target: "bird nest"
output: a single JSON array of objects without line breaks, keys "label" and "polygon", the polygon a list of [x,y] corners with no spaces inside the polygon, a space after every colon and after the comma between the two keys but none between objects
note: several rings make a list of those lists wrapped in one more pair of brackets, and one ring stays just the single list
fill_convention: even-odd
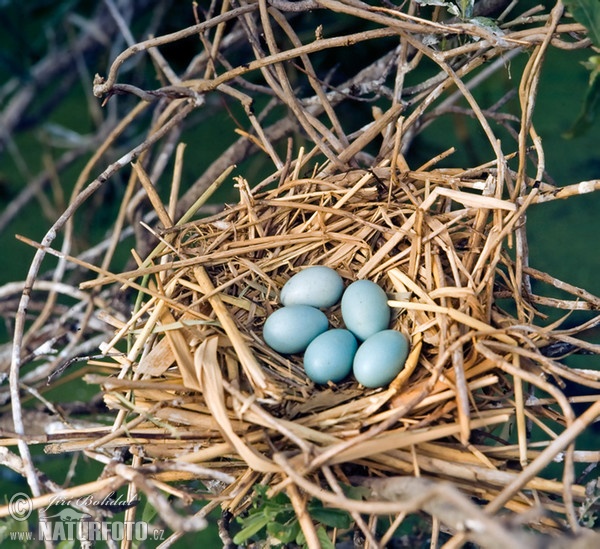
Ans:
[{"label": "bird nest", "polygon": [[[555,312],[600,309],[600,299],[529,266],[525,218],[529,206],[598,189],[597,180],[559,188],[545,182],[544,153],[531,121],[543,57],[551,43],[566,49],[587,46],[584,27],[564,18],[561,2],[544,17],[523,14],[493,30],[465,19],[442,21],[439,8],[420,19],[412,2],[409,12],[343,1],[277,2],[242,2],[187,29],[132,46],[117,58],[106,79],[97,76],[93,93],[104,98],[130,93],[140,99],[83,172],[79,195],[43,241],[38,254],[49,252],[57,231],[92,192],[136,157],[116,233],[138,180],[153,207],[153,247],[134,251],[135,267],[117,272],[91,266],[100,277],[80,284],[80,290],[93,290],[100,318],[115,331],[101,346],[103,358],[88,363],[101,371],[84,379],[101,387],[105,404],[114,412],[109,428],[68,429],[55,434],[46,452],[82,451],[107,466],[101,480],[60,493],[66,496],[127,487],[130,501],[141,491],[176,536],[206,525],[204,517],[218,507],[240,518],[243,528],[233,539],[246,542],[263,527],[273,539],[282,539],[278,513],[251,523],[268,505],[290,505],[307,547],[328,547],[320,524],[337,527],[337,540],[348,534],[324,509],[346,512],[372,547],[385,546],[408,516],[424,510],[431,518],[432,545],[443,530],[455,536],[454,545],[469,539],[487,547],[535,546],[519,522],[550,535],[568,529],[579,535],[592,516],[598,488],[579,464],[597,462],[597,453],[574,448],[575,439],[599,416],[599,373],[565,366],[559,359],[573,352],[598,352],[578,335],[598,322],[596,318],[565,328]],[[268,315],[279,307],[279,291],[292,275],[313,264],[335,268],[347,285],[360,278],[374,281],[386,292],[392,312],[391,328],[405,334],[412,342],[405,367],[389,386],[369,390],[350,378],[336,384],[315,385],[304,374],[301,355],[279,355],[262,341],[262,327]],[[203,193],[178,197],[183,165],[182,125],[214,90],[240,101],[253,128],[203,176]],[[476,119],[494,155],[482,166],[443,169],[453,148],[414,168],[407,154],[412,139],[443,112],[450,112],[460,96],[466,100],[456,111]],[[524,48],[531,52],[519,89],[520,118],[499,111],[509,98],[488,110],[481,109],[470,90],[489,74],[481,71],[466,86],[464,79],[494,57],[494,71]],[[276,166],[261,183],[236,175],[238,201],[211,215],[200,215],[204,206],[252,144]],[[385,44],[385,54],[343,84],[327,87],[327,53],[365,40]],[[324,8],[362,25],[361,32],[324,37],[322,28],[304,45],[282,11]],[[83,182],[104,151],[152,104],[159,105],[147,137],[83,189]],[[171,84],[150,92],[116,81],[121,65],[139,51],[148,52]],[[199,33],[206,55],[195,60],[179,79],[155,48]],[[345,131],[344,101],[379,93],[370,121],[355,131]],[[256,117],[248,94],[268,90],[289,113],[265,130],[273,105]],[[98,290],[106,287],[134,292],[134,311],[124,317]],[[168,206],[163,206],[152,172],[161,173],[174,149],[174,177]],[[194,517],[178,515],[163,493],[187,503],[197,498],[208,501]],[[236,65],[223,56],[245,36],[256,58]],[[580,384],[585,411],[577,417],[564,385]],[[497,126],[507,126],[515,139],[512,153],[501,149]],[[282,161],[279,139],[291,130],[301,130]],[[404,78],[423,62],[425,79],[408,89]],[[343,326],[339,306],[327,311],[331,327]],[[265,78],[258,83],[242,79],[255,71]],[[49,503],[50,493],[36,498],[36,507]],[[289,81],[293,71],[301,76],[303,87]],[[324,67],[314,68],[310,58],[319,54]],[[108,265],[117,242],[111,243],[103,265]],[[221,537],[230,541],[226,514]],[[561,298],[545,296],[550,288],[562,291]],[[444,49],[442,41],[461,38]],[[164,136],[168,142],[152,156]],[[214,62],[226,71],[217,76]]]},{"label": "bird nest", "polygon": [[[249,505],[249,489],[256,484],[268,485],[270,497],[294,483],[308,496],[348,511],[381,514],[423,509],[459,530],[467,520],[479,520],[488,534],[491,520],[464,498],[453,504],[467,506],[452,519],[443,508],[458,495],[423,479],[448,480],[463,493],[487,503],[490,510],[524,513],[538,506],[547,511],[532,521],[541,529],[559,528],[563,517],[586,500],[586,487],[575,483],[567,467],[561,480],[537,475],[558,458],[572,468],[574,456],[568,435],[582,428],[561,388],[566,380],[597,390],[599,383],[595,373],[571,369],[552,358],[575,350],[573,334],[585,326],[569,331],[535,324],[537,296],[528,292],[532,280],[559,283],[514,260],[528,205],[544,197],[535,187],[517,200],[502,200],[496,179],[477,170],[432,169],[403,172],[386,161],[368,170],[358,169],[336,174],[319,173],[300,178],[301,157],[294,172],[272,190],[252,191],[243,177],[236,180],[241,200],[217,215],[165,229],[160,233],[161,243],[135,271],[119,274],[121,279],[144,281],[137,310],[103,349],[108,354],[126,337],[132,352],[117,359],[120,375],[93,381],[102,383],[108,407],[120,410],[117,444],[129,444],[132,453],[145,460],[209,465],[232,478],[217,491],[225,509],[237,515]],[[405,367],[388,388],[366,389],[350,378],[338,384],[316,385],[304,375],[301,355],[279,355],[266,345],[260,336],[265,318],[277,308],[280,288],[294,273],[311,264],[332,267],[349,283],[358,279],[372,279],[387,292],[393,312],[391,327],[409,336],[413,345]],[[341,486],[365,486],[380,503],[347,499]],[[332,327],[343,326],[338,306],[328,311]],[[135,428],[125,420],[133,412]],[[291,491],[300,507],[304,500]]]}]

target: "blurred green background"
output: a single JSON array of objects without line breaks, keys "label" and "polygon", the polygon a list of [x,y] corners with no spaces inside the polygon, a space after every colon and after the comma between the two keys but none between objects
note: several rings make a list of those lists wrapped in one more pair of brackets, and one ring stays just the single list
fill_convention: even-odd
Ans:
[{"label": "blurred green background", "polygon": [[[62,75],[64,82],[54,82],[30,101],[26,114],[9,134],[0,126],[0,203],[3,211],[40,172],[95,133],[99,121],[113,106],[100,107],[99,101],[90,96],[93,73],[105,74],[114,55],[127,46],[115,38],[116,32],[110,42],[89,51],[71,76]],[[557,185],[562,186],[600,177],[600,123],[594,124],[586,134],[568,140],[563,137],[578,116],[588,84],[589,73],[581,64],[589,55],[589,51],[560,51],[551,47],[540,80],[534,123],[545,150],[547,171]],[[600,296],[600,256],[598,242],[600,235],[600,192],[530,207],[527,227],[531,266]],[[0,1],[0,114],[8,116],[11,105],[11,81],[24,88],[31,79],[31,71],[51,50],[69,44],[99,3],[73,0],[16,2]],[[39,241],[67,204],[73,185],[89,154],[85,154],[56,176],[0,233],[0,248],[3,257],[0,284],[24,280],[34,251],[13,237],[17,233]],[[478,125],[451,113],[437,120],[415,140],[406,158],[413,169],[453,145],[457,151],[443,162],[447,166],[467,168],[489,160],[489,147]],[[185,135],[186,149],[183,192],[234,139],[236,106],[211,103]],[[120,173],[93,199],[93,218],[79,220],[77,239],[80,250],[102,239],[118,208],[126,181]],[[146,2],[131,26],[134,33],[147,28],[156,17],[155,30],[158,35],[194,24],[190,1],[168,2]],[[476,90],[476,96],[482,105],[491,105],[508,90],[516,86],[528,57],[521,53]],[[48,456],[36,449],[38,463],[48,476],[62,483],[70,464],[68,458]],[[164,49],[175,68],[183,68],[200,46],[198,42],[185,41]],[[241,165],[233,174],[241,174],[252,184],[268,174],[271,166],[264,158],[257,158]],[[25,482],[7,469],[0,468],[0,498],[27,488]],[[79,481],[95,479],[100,469],[96,463],[80,458],[74,469]],[[146,58],[131,68],[130,78],[147,79],[154,69]],[[598,358],[577,356],[566,360],[579,367],[598,368]],[[214,529],[193,538],[215,548],[220,543]],[[214,201],[236,200],[232,179]],[[10,341],[11,319],[0,327],[0,343]],[[77,385],[75,397],[84,400],[93,389]],[[584,335],[600,344],[599,330]],[[127,245],[115,261],[127,261]],[[592,313],[577,313],[572,321],[591,317]],[[52,258],[47,258],[42,271],[53,266]],[[519,115],[518,103],[512,100],[513,113]],[[515,144],[507,142],[505,152],[511,152]],[[561,295],[545,287],[545,295]],[[135,135],[125,137],[135,143]]]}]

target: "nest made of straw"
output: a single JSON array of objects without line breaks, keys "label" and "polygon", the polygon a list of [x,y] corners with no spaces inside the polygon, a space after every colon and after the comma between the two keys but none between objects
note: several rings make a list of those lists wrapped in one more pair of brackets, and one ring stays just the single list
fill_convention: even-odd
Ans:
[{"label": "nest made of straw", "polygon": [[[517,202],[495,198],[495,179],[446,169],[403,172],[383,164],[372,169],[301,178],[296,172],[273,190],[253,193],[243,178],[238,178],[240,202],[213,216],[166,230],[151,261],[123,277],[148,277],[147,301],[118,334],[136,338],[132,347],[148,349],[134,365],[123,359],[133,378],[103,380],[109,406],[148,417],[128,440],[134,453],[146,459],[203,463],[233,475],[236,480],[220,495],[232,498],[224,506],[238,514],[251,484],[261,482],[280,487],[286,477],[298,482],[335,465],[340,484],[357,474],[373,479],[401,475],[421,475],[449,480],[473,496],[519,513],[538,503],[558,515],[567,515],[567,505],[585,500],[585,488],[569,481],[523,476],[523,471],[556,437],[555,427],[569,425],[576,419],[558,386],[562,377],[596,390],[600,383],[588,372],[575,371],[545,356],[552,343],[570,341],[566,332],[536,326],[506,312],[509,303],[531,320],[536,311],[524,293],[511,250],[528,204],[538,196],[537,188]],[[261,327],[268,315],[279,306],[278,291],[290,276],[307,265],[326,265],[337,270],[347,282],[363,278],[374,280],[387,291],[395,314],[391,326],[411,337],[413,347],[405,369],[386,390],[366,390],[350,379],[336,386],[315,386],[303,373],[301,356],[280,356],[262,342]],[[531,425],[544,429],[545,439],[531,441]],[[341,325],[339,310],[329,312],[332,326]],[[556,518],[541,518],[537,526],[557,526]],[[319,496],[318,486],[300,484],[309,494]],[[163,425],[160,441],[153,441],[157,422]]]},{"label": "nest made of straw", "polygon": [[[252,486],[260,482],[271,495],[287,492],[310,548],[320,544],[306,507],[310,497],[349,512],[372,547],[384,546],[407,514],[424,510],[459,536],[492,547],[514,547],[525,544],[519,533],[497,525],[496,513],[511,511],[539,530],[579,529],[596,496],[575,480],[575,462],[597,462],[596,452],[575,452],[573,442],[600,412],[596,394],[600,384],[597,372],[568,368],[555,357],[581,350],[596,353],[598,347],[576,337],[598,319],[562,329],[560,321],[544,323],[538,305],[568,310],[600,308],[600,299],[527,265],[526,213],[529,205],[598,189],[598,181],[558,188],[544,182],[544,154],[531,120],[543,57],[551,42],[567,48],[587,46],[582,26],[563,20],[562,4],[527,27],[520,16],[499,34],[473,23],[426,21],[410,13],[345,1],[329,0],[314,4],[368,23],[364,32],[316,39],[304,45],[280,10],[289,2],[244,2],[180,33],[179,39],[199,32],[206,52],[228,51],[224,28],[232,22],[231,41],[246,35],[257,59],[235,66],[216,56],[226,69],[222,75],[205,59],[205,72],[196,79],[180,78],[152,93],[116,82],[119,68],[128,57],[178,39],[173,35],[151,39],[119,55],[105,80],[97,77],[94,90],[99,97],[132,92],[142,100],[107,141],[106,149],[152,100],[159,104],[148,139],[107,169],[75,199],[72,210],[107,179],[140,154],[150,156],[158,173],[165,167],[164,154],[177,148],[171,202],[166,209],[144,167],[147,157],[134,165],[129,190],[139,179],[161,224],[151,230],[161,242],[150,254],[134,255],[139,267],[115,274],[98,267],[99,278],[82,284],[81,289],[123,285],[139,292],[132,315],[122,319],[117,311],[102,310],[102,319],[115,327],[115,334],[100,347],[112,359],[92,362],[112,374],[86,378],[102,386],[104,401],[117,413],[112,427],[68,430],[55,435],[49,453],[81,450],[107,465],[106,475],[92,486],[74,487],[72,493],[129,485],[131,499],[142,490],[176,534],[206,524],[178,518],[160,490],[186,501],[198,495],[179,481],[202,478],[216,493],[199,515],[220,505],[237,516],[250,506]],[[412,348],[405,368],[387,389],[366,390],[351,379],[337,385],[315,386],[303,374],[301,356],[282,356],[269,349],[260,338],[265,317],[279,306],[278,293],[288,278],[308,265],[327,265],[337,270],[346,282],[371,278],[387,292],[394,312],[392,327],[409,336]],[[212,177],[205,195],[177,199],[184,147],[175,147],[183,121],[203,105],[203,96],[216,90],[240,101],[254,129],[240,138],[258,146],[275,163],[274,174],[258,186],[238,176],[239,202],[212,216],[193,221],[198,208],[234,169]],[[436,168],[451,149],[414,170],[405,159],[406,143],[444,109],[453,107],[457,94],[466,99],[467,113],[479,122],[495,156],[488,163],[467,169]],[[490,58],[496,68],[523,48],[532,52],[519,89],[520,119],[480,107],[463,80]],[[318,75],[309,58],[312,54],[369,40],[396,40],[388,52],[340,86],[325,94],[327,75]],[[376,93],[391,79],[394,87],[373,110],[373,121],[348,134],[335,108],[346,99]],[[266,86],[290,114],[265,131],[270,106],[257,118],[246,91],[262,90],[253,81],[232,87],[251,71],[261,71]],[[282,161],[272,139],[288,133],[290,124],[303,129],[307,149]],[[435,64],[440,74],[408,89],[404,77],[423,60]],[[578,383],[588,392],[578,402],[591,406],[578,418],[562,388],[565,382]],[[311,97],[298,97],[286,71],[289,59],[297,61]],[[515,151],[505,154],[491,126],[509,123]],[[373,517],[386,514],[398,516],[383,537],[375,539]],[[358,484],[371,490],[365,502],[348,498],[341,486]],[[560,299],[537,295],[538,286],[552,285],[569,294]],[[128,448],[134,456],[129,466],[112,457],[116,448]],[[454,36],[471,38],[442,52],[435,44]],[[288,50],[280,52],[273,28],[284,34]],[[150,154],[163,136],[172,136],[155,157]],[[341,325],[338,309],[329,311],[332,326]],[[56,233],[51,231],[41,248],[48,249]],[[557,474],[545,471],[556,460]],[[259,46],[264,36],[269,54]]]}]

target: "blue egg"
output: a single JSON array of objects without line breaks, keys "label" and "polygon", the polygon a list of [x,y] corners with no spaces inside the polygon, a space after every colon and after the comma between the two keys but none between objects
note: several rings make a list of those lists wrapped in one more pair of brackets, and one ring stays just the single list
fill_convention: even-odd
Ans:
[{"label": "blue egg", "polygon": [[304,351],[312,340],[320,334],[326,331],[328,327],[328,320],[325,314],[316,308],[304,305],[295,305],[287,307],[283,307],[277,310],[268,317],[263,327],[263,339],[274,350],[284,354],[299,353]]},{"label": "blue egg", "polygon": [[342,316],[347,329],[351,331],[359,340],[365,340],[372,335],[388,328],[391,316],[391,310],[387,303],[387,296],[383,289],[373,282],[368,280],[358,280],[349,285],[342,296],[341,307]]},{"label": "blue egg", "polygon": [[353,363],[353,373],[358,382],[369,388],[375,388],[388,385],[400,372],[404,366],[408,355],[409,347],[408,339],[401,333],[395,330],[384,330],[373,335],[361,344],[356,353]]},{"label": "blue egg", "polygon": [[299,305],[307,305],[319,308],[325,308],[330,307],[338,302],[342,294],[344,286],[343,281],[339,274],[334,270],[328,267],[322,266],[312,266],[301,271],[290,278],[283,287],[280,294],[280,301],[284,306]]},{"label": "blue egg", "polygon": [[307,375],[314,383],[324,384],[329,381],[336,382],[341,381],[349,375],[352,369],[353,360],[358,346],[356,339],[350,331],[342,329],[334,329],[325,332],[316,337],[308,346],[304,355],[304,368]]}]

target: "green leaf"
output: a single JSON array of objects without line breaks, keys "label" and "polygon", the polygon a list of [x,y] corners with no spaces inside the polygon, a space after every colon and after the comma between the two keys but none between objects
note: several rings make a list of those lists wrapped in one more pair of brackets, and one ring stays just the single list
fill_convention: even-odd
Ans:
[{"label": "green leaf", "polygon": [[233,541],[236,544],[240,544],[244,542],[254,535],[261,531],[267,524],[271,522],[271,518],[266,516],[263,514],[255,514],[245,518],[241,521],[243,524],[243,529],[234,536]]},{"label": "green leaf", "polygon": [[473,16],[473,12],[474,0],[461,0],[452,3],[450,2],[446,2],[446,7],[449,13],[461,19],[465,20],[469,19]]},{"label": "green leaf", "polygon": [[5,540],[9,536],[10,532],[9,525],[0,523],[0,543]]},{"label": "green leaf", "polygon": [[441,0],[415,0],[415,1],[418,5],[427,6],[447,6],[448,2]]},{"label": "green leaf", "polygon": [[0,543],[7,539],[14,532],[25,532],[29,529],[29,525],[27,521],[18,521],[12,518],[8,517],[4,519],[0,519]]},{"label": "green leaf", "polygon": [[57,544],[57,549],[72,549],[76,546],[75,544],[75,540],[64,540]]},{"label": "green leaf", "polygon": [[575,19],[580,23],[585,26],[588,31],[589,37],[595,46],[600,47],[600,2],[597,0],[565,0],[564,3]]},{"label": "green leaf", "polygon": [[472,17],[469,21],[474,24],[485,29],[493,34],[497,36],[502,36],[505,34],[502,30],[496,23],[494,20],[487,17]]},{"label": "green leaf", "polygon": [[142,516],[141,520],[147,524],[152,522],[155,518],[157,514],[157,512],[155,508],[148,502],[147,502],[143,509]]},{"label": "green leaf", "polygon": [[[325,529],[321,525],[317,530],[317,536],[321,549],[335,549],[335,547],[329,538]],[[302,546],[300,547],[306,548],[307,544],[306,540],[302,531],[300,531],[296,539],[296,544]]]},{"label": "green leaf", "polygon": [[291,505],[289,498],[286,494],[282,492],[277,494],[271,498],[267,498],[265,494],[264,499],[266,506],[279,507],[290,507]]},{"label": "green leaf", "polygon": [[600,56],[593,56],[583,65],[591,71],[589,86],[587,90],[581,110],[576,120],[571,128],[563,134],[563,138],[570,139],[582,135],[592,126],[597,112],[600,107]]},{"label": "green leaf", "polygon": [[350,527],[351,523],[351,516],[346,512],[338,509],[318,507],[309,507],[309,513],[314,521],[333,528],[345,529]]},{"label": "green leaf", "polygon": [[473,15],[474,0],[461,0],[458,3],[460,9],[461,15],[463,19],[470,19]]},{"label": "green leaf", "polygon": [[267,531],[273,539],[274,538],[282,543],[289,543],[293,541],[296,537],[298,533],[299,524],[296,520],[293,524],[286,523],[284,524],[277,522],[270,522],[267,526]]},{"label": "green leaf", "polygon": [[448,4],[447,8],[448,12],[456,17],[462,17],[459,7],[454,4]]},{"label": "green leaf", "polygon": [[335,549],[334,545],[329,538],[324,528],[321,525],[317,530],[317,536],[319,540],[321,549]]},{"label": "green leaf", "polygon": [[348,498],[356,500],[368,499],[371,494],[371,490],[364,486],[359,485],[355,486],[347,485],[342,485],[343,492]]}]

